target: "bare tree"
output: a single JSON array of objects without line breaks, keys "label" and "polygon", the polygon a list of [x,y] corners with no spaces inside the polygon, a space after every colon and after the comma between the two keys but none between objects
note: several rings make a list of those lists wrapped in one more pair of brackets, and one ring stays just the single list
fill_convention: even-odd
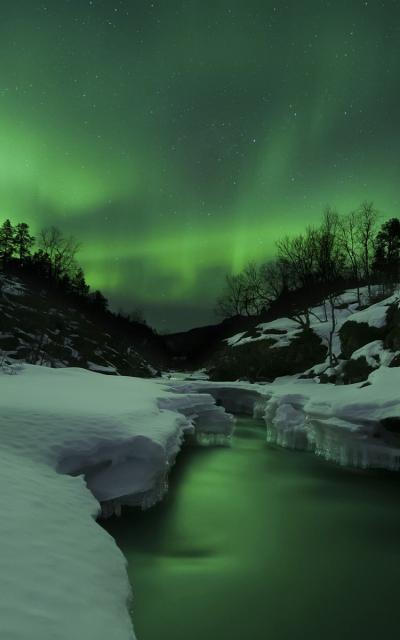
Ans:
[{"label": "bare tree", "polygon": [[345,262],[345,253],[341,242],[340,229],[340,220],[337,212],[328,207],[324,214],[323,222],[318,230],[317,239],[317,262],[318,276],[321,283],[324,294],[324,301],[325,317],[328,321],[328,315],[326,307],[326,300],[329,306],[329,319],[330,325],[327,339],[328,353],[330,367],[333,367],[336,362],[336,357],[333,350],[333,341],[336,329],[336,318],[335,307],[338,301],[338,285],[341,274],[342,275]]},{"label": "bare tree", "polygon": [[316,229],[312,227],[308,227],[305,233],[291,238],[288,236],[277,242],[278,257],[286,267],[291,280],[291,286],[297,286],[306,287],[312,284],[315,279],[316,247],[317,235]]},{"label": "bare tree", "polygon": [[[284,267],[289,280],[289,286],[294,289],[298,288],[302,288],[306,291],[311,289],[316,279],[316,266],[318,237],[317,232],[313,227],[307,227],[305,234],[301,234],[292,238],[288,236],[277,242],[278,259]],[[309,328],[310,324],[310,310],[306,294],[304,295],[301,302],[294,311],[291,317],[305,328]]]},{"label": "bare tree", "polygon": [[331,285],[335,283],[342,273],[345,260],[345,256],[339,238],[339,217],[336,211],[328,207],[324,213],[322,224],[317,230],[316,235],[316,267],[318,280],[328,289]]},{"label": "bare tree", "polygon": [[276,259],[262,264],[260,268],[260,273],[264,281],[264,290],[267,304],[271,304],[271,302],[278,299],[283,293],[289,289],[289,282],[290,278],[286,264],[282,260]]},{"label": "bare tree", "polygon": [[376,232],[376,225],[379,217],[378,212],[374,207],[372,202],[365,202],[361,204],[358,213],[359,217],[358,234],[358,239],[361,245],[361,257],[363,274],[368,286],[368,295],[371,296],[371,266],[374,247],[374,243]]},{"label": "bare tree", "polygon": [[360,240],[360,217],[359,212],[353,211],[348,214],[340,217],[339,222],[339,239],[341,243],[349,264],[351,273],[356,283],[358,304],[361,304],[360,293],[360,281],[362,265],[362,246]]},{"label": "bare tree", "polygon": [[56,279],[60,279],[63,275],[72,276],[77,269],[76,256],[80,246],[73,236],[64,236],[59,228],[52,226],[42,230],[39,235],[38,240],[39,247],[49,258],[51,271],[50,276]]},{"label": "bare tree", "polygon": [[216,314],[224,318],[232,317],[238,315],[242,315],[243,309],[243,281],[242,274],[238,274],[234,275],[227,275],[225,279],[225,287],[223,292],[217,301],[216,308]]},{"label": "bare tree", "polygon": [[[345,257],[339,241],[339,216],[333,209],[327,208],[321,225],[317,228],[309,227],[305,233],[291,238],[286,237],[277,244],[279,259],[286,265],[291,287],[300,290],[290,317],[297,322],[305,329],[309,328],[312,314],[321,322],[330,322],[330,327],[327,342],[330,365],[333,366],[335,359],[333,351],[333,340],[336,328],[335,304],[337,299],[337,287],[339,279],[342,273]],[[319,318],[311,309],[312,292],[316,286],[323,295],[324,318]],[[329,319],[328,315],[327,302],[329,306]]]},{"label": "bare tree", "polygon": [[259,315],[266,306],[268,302],[263,275],[261,268],[253,262],[247,264],[243,271],[244,289],[244,304],[246,315]]},{"label": "bare tree", "polygon": [[238,315],[251,316],[255,316],[259,315],[268,303],[268,297],[265,288],[265,281],[263,275],[262,269],[254,263],[249,263],[241,273],[233,275],[226,275],[225,288],[217,302],[216,309],[217,314],[225,318]]}]

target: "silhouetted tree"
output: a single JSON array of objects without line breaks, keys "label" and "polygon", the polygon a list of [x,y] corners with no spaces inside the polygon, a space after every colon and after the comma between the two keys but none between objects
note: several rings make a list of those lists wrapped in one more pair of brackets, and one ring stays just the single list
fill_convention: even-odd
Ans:
[{"label": "silhouetted tree", "polygon": [[78,267],[76,271],[70,280],[70,285],[73,293],[79,296],[83,297],[87,297],[89,293],[90,288],[87,284],[85,278],[83,270],[81,267]]},{"label": "silhouetted tree", "polygon": [[144,313],[143,309],[139,308],[137,308],[133,310],[127,315],[128,322],[135,323],[143,324],[147,325],[147,322]]},{"label": "silhouetted tree", "polygon": [[20,261],[23,262],[30,256],[32,248],[36,239],[30,234],[29,225],[23,222],[16,225],[14,239],[15,243],[15,250]]},{"label": "silhouetted tree", "polygon": [[361,231],[360,227],[361,219],[358,211],[353,211],[348,214],[339,218],[339,238],[346,256],[351,275],[355,281],[357,290],[357,298],[359,305],[361,301],[360,296],[360,283],[363,260],[362,261],[363,251],[361,241]]},{"label": "silhouetted tree", "polygon": [[34,273],[41,277],[46,278],[50,278],[51,274],[51,263],[49,255],[41,249],[40,249],[32,255],[30,263],[32,269]]},{"label": "silhouetted tree", "polygon": [[363,202],[358,211],[359,221],[358,235],[361,246],[361,260],[364,277],[368,287],[368,294],[371,295],[371,265],[373,257],[374,247],[374,243],[376,232],[376,226],[378,218],[378,212],[374,207],[372,202]]},{"label": "silhouetted tree", "polygon": [[324,214],[323,220],[315,235],[316,253],[316,271],[317,281],[321,283],[327,293],[342,275],[345,262],[345,254],[340,239],[339,217],[336,211],[328,207]]},{"label": "silhouetted tree", "polygon": [[105,296],[98,290],[97,290],[89,295],[89,299],[93,308],[99,311],[103,312],[107,311],[108,307],[108,302]]},{"label": "silhouetted tree", "polygon": [[[292,237],[287,236],[277,242],[278,258],[284,267],[288,277],[290,289],[296,289],[301,288],[305,290],[310,289],[316,284],[317,250],[318,252],[318,235],[316,229],[308,227],[305,233]],[[309,328],[310,324],[310,312],[308,300],[306,296],[298,297],[297,303],[294,305],[291,317],[305,328]]]},{"label": "silhouetted tree", "polygon": [[266,306],[268,299],[262,268],[253,263],[249,263],[241,273],[233,275],[227,275],[225,281],[225,287],[223,293],[217,301],[216,311],[219,316],[226,317],[232,317],[240,315],[245,316],[258,316]]},{"label": "silhouetted tree", "polygon": [[227,318],[242,315],[243,311],[243,279],[241,274],[233,274],[235,275],[228,274],[225,278],[225,284],[224,289],[220,297],[218,298],[216,306],[216,314],[224,318]]},{"label": "silhouetted tree", "polygon": [[76,254],[80,246],[73,236],[64,236],[60,229],[54,226],[41,230],[39,237],[39,248],[48,256],[50,263],[50,277],[57,280],[66,274],[69,276],[73,275],[77,267],[76,260]]},{"label": "silhouetted tree", "polygon": [[270,261],[261,265],[260,271],[264,280],[264,286],[267,303],[269,305],[275,300],[276,300],[283,296],[289,289],[290,275],[286,264],[282,260],[276,259],[277,260]]},{"label": "silhouetted tree", "polygon": [[397,218],[392,218],[384,223],[377,235],[375,243],[375,253],[374,257],[373,268],[382,281],[384,287],[388,285],[390,286],[399,281],[400,273],[400,220]]},{"label": "silhouetted tree", "polygon": [[304,233],[293,237],[286,236],[277,242],[278,258],[285,266],[290,279],[290,288],[305,287],[311,286],[315,283],[316,275],[315,271],[316,267],[317,249],[317,233],[315,228],[308,227]]},{"label": "silhouetted tree", "polygon": [[255,262],[250,262],[245,267],[242,273],[242,276],[244,284],[244,298],[243,302],[246,315],[259,315],[266,306],[268,301],[267,292],[265,286],[265,281],[262,270]]},{"label": "silhouetted tree", "polygon": [[15,249],[15,229],[12,225],[9,219],[7,219],[0,228],[0,258],[2,261],[4,267],[11,259],[14,253]]},{"label": "silhouetted tree", "polygon": [[[338,300],[338,291],[340,280],[345,262],[345,255],[340,237],[339,215],[329,207],[325,212],[322,224],[318,229],[317,236],[317,272],[319,281],[322,285],[323,301],[323,305],[325,312],[325,321],[329,321],[330,324],[327,339],[328,353],[330,368],[336,364],[336,359],[333,349],[333,340],[336,329],[336,319],[335,306]],[[327,311],[327,303],[329,308],[329,318]]]}]

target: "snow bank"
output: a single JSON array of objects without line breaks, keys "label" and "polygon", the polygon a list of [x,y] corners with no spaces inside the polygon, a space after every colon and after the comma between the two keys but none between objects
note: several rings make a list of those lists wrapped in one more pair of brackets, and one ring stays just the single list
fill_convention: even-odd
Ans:
[{"label": "snow bank", "polygon": [[1,484],[0,505],[3,516],[0,529],[2,561],[0,576],[0,637],[14,640],[39,639],[129,640],[134,637],[127,605],[130,595],[124,559],[113,540],[95,521],[102,500],[107,510],[118,510],[121,504],[151,504],[165,492],[167,474],[186,431],[228,437],[232,428],[232,418],[207,395],[192,394],[184,395],[169,391],[162,381],[107,376],[79,369],[51,369],[26,365],[18,375],[0,375],[0,472]]},{"label": "snow bank", "polygon": [[169,370],[161,373],[161,377],[170,380],[206,380],[210,378],[205,367],[197,370],[191,371],[187,371]]},{"label": "snow bank", "polygon": [[399,353],[398,351],[391,351],[384,348],[384,344],[382,340],[375,340],[354,351],[351,356],[352,361],[361,357],[365,358],[369,366],[376,368],[382,365],[388,366]]},{"label": "snow bank", "polygon": [[224,409],[230,413],[238,415],[248,415],[253,416],[260,402],[264,407],[265,401],[265,388],[258,385],[243,383],[206,382],[187,380],[185,381],[175,381],[170,383],[170,388],[185,394],[191,394],[195,393],[202,394],[206,394],[213,397],[218,405],[224,407]]},{"label": "snow bank", "polygon": [[[187,385],[183,389],[210,393],[230,411],[250,413],[265,419],[268,441],[286,447],[312,450],[317,454],[341,464],[392,469],[400,469],[400,434],[389,433],[382,422],[385,418],[400,418],[400,368],[388,368],[400,352],[386,349],[382,340],[373,340],[350,354],[352,361],[364,356],[367,364],[375,370],[368,378],[368,382],[348,385],[319,384],[321,374],[336,376],[340,372],[346,361],[340,360],[341,346],[339,331],[348,320],[378,328],[384,327],[389,306],[399,302],[400,292],[359,311],[359,301],[363,306],[369,303],[368,287],[362,287],[358,292],[354,289],[345,291],[335,299],[335,329],[332,340],[332,354],[339,360],[336,368],[330,366],[329,358],[323,363],[317,363],[306,371],[308,378],[299,375],[277,378],[272,384],[258,385],[241,382]],[[246,343],[271,338],[276,341],[271,348],[286,346],[295,338],[301,326],[291,319],[284,317],[270,322],[257,325],[255,334],[239,333],[225,341],[233,348]],[[331,325],[329,306],[320,305],[310,309],[310,327],[327,346],[330,337]],[[376,296],[379,288],[374,286],[372,293]]]},{"label": "snow bank", "polygon": [[397,435],[386,431],[382,421],[386,418],[400,418],[400,369],[382,366],[369,375],[368,383],[348,385],[319,384],[313,380],[299,379],[292,377],[281,378],[270,384],[260,385],[239,382],[231,383],[185,383],[185,391],[203,391],[220,400],[228,408],[244,406],[256,417],[264,418],[266,425],[266,438],[268,442],[289,448],[309,450],[339,464],[364,468],[381,468],[400,471],[400,430]]},{"label": "snow bank", "polygon": [[394,295],[370,306],[363,310],[353,313],[350,320],[359,323],[365,323],[371,326],[379,328],[384,327],[386,320],[386,316],[389,305],[399,301],[398,295]]}]

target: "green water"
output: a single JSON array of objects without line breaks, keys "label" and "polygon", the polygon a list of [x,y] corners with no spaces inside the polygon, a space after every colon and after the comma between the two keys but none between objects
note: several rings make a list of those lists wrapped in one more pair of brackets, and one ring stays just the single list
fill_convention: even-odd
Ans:
[{"label": "green water", "polygon": [[135,629],[139,640],[287,640],[374,639],[399,636],[400,630],[400,481],[390,474],[343,470],[308,454],[272,448],[265,443],[262,423],[246,418],[238,420],[231,448],[191,448],[182,452],[170,479],[170,492],[163,502],[146,513],[132,510],[119,519],[111,519],[106,525],[127,558],[134,592],[133,615]]}]

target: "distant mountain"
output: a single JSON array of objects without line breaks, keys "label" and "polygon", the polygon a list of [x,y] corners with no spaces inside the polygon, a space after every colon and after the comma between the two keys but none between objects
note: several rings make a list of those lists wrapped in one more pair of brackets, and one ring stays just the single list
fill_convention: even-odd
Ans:
[{"label": "distant mountain", "polygon": [[250,318],[239,316],[233,318],[227,319],[218,324],[202,326],[197,328],[193,328],[187,331],[168,334],[163,336],[166,347],[171,355],[173,366],[178,369],[182,368],[191,369],[202,366],[218,347],[222,340],[229,337],[234,332],[245,330],[254,325],[254,318]]}]

